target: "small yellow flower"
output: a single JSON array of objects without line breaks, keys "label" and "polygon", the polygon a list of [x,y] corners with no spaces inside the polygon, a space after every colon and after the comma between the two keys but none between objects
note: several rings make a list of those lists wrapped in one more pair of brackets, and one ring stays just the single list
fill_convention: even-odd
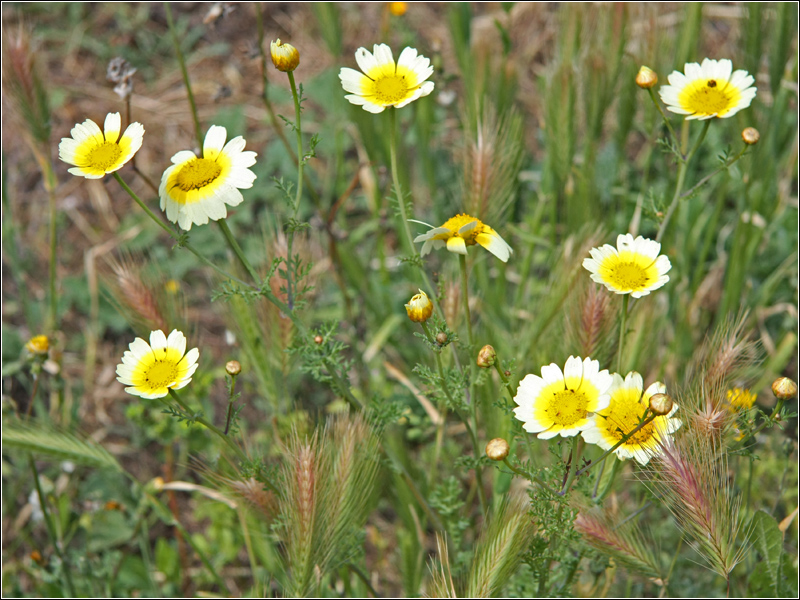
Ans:
[{"label": "small yellow flower", "polygon": [[514,401],[518,406],[514,410],[516,418],[524,423],[523,429],[531,433],[538,433],[539,439],[549,439],[559,435],[569,437],[576,435],[591,425],[591,415],[607,407],[610,399],[607,393],[613,379],[607,370],[599,371],[599,361],[588,358],[583,360],[579,357],[570,356],[565,365],[564,372],[554,363],[541,368],[542,377],[530,373],[521,381]]},{"label": "small yellow flower", "polygon": [[129,161],[142,145],[144,130],[143,126],[137,122],[131,123],[120,138],[121,122],[120,113],[110,113],[106,116],[103,132],[94,121],[87,119],[84,123],[75,125],[71,132],[71,138],[62,138],[59,147],[59,160],[75,166],[67,170],[72,174],[90,179],[98,179],[121,168]]},{"label": "small yellow flower", "polygon": [[187,150],[176,153],[171,160],[173,164],[163,174],[159,190],[161,210],[165,210],[168,219],[188,231],[194,225],[205,225],[210,219],[215,221],[227,217],[226,205],[237,206],[244,200],[239,189],[251,189],[256,176],[249,168],[256,163],[256,152],[244,151],[246,142],[242,136],[237,136],[226,143],[227,130],[220,126],[212,126],[205,137],[202,158]]},{"label": "small yellow flower", "polygon": [[459,214],[445,222],[441,227],[433,227],[430,231],[415,238],[414,242],[425,242],[420,253],[423,257],[430,252],[432,248],[440,248],[446,245],[448,251],[465,255],[467,254],[467,246],[478,244],[486,249],[502,261],[506,263],[513,251],[497,232],[477,219],[466,214]]},{"label": "small yellow flower", "polygon": [[122,358],[122,363],[117,366],[117,380],[127,386],[125,392],[148,399],[165,397],[171,389],[181,389],[189,383],[198,365],[199,352],[197,347],[186,352],[186,339],[182,333],[174,329],[167,338],[161,330],[151,331],[149,344],[141,338],[137,338],[132,342]]},{"label": "small yellow flower", "polygon": [[390,13],[395,16],[403,16],[407,12],[408,4],[407,2],[389,2],[388,5]]},{"label": "small yellow flower", "polygon": [[741,411],[749,409],[753,406],[756,400],[756,395],[751,393],[750,390],[739,388],[728,389],[726,393],[728,404],[732,409]]},{"label": "small yellow flower", "polygon": [[280,39],[275,40],[270,43],[270,52],[273,64],[279,70],[283,72],[291,72],[295,70],[299,64],[300,58],[298,50],[290,44],[286,43],[282,43]]},{"label": "small yellow flower", "polygon": [[701,64],[686,63],[683,74],[676,70],[667,77],[670,85],[662,86],[659,93],[668,110],[675,113],[686,115],[686,119],[728,118],[750,105],[757,92],[756,87],[751,87],[755,79],[744,70],[733,71],[731,61],[726,59],[717,61],[705,58]]},{"label": "small yellow flower", "polygon": [[[643,381],[641,375],[635,372],[630,372],[623,381],[621,376],[615,373],[609,391],[610,401],[607,407],[598,411],[592,420],[591,425],[583,431],[582,436],[586,442],[596,444],[607,451],[615,446],[628,434],[637,428],[649,407],[651,396],[665,393],[666,387],[660,382],[653,383],[643,392]],[[641,464],[647,464],[652,456],[658,453],[662,442],[682,425],[681,420],[671,417],[678,408],[674,403],[669,413],[662,416],[658,416],[631,436],[613,452],[621,460],[634,458]]]},{"label": "small yellow flower", "polygon": [[670,280],[666,273],[672,268],[669,259],[663,255],[659,255],[661,247],[659,243],[639,236],[635,239],[629,233],[617,237],[617,249],[608,244],[600,248],[590,249],[591,258],[584,259],[583,265],[591,274],[591,279],[606,286],[610,290],[618,294],[631,294],[635,299],[644,296],[666,284]]},{"label": "small yellow flower", "polygon": [[168,279],[164,284],[164,288],[167,293],[172,295],[177,294],[180,290],[180,282],[174,279]]},{"label": "small yellow flower", "polygon": [[400,108],[421,97],[429,95],[434,90],[434,83],[427,80],[433,72],[430,60],[418,54],[416,49],[408,47],[403,50],[396,64],[391,49],[386,44],[375,44],[372,54],[363,46],[356,51],[356,60],[363,73],[350,68],[341,68],[339,76],[344,90],[350,93],[344,97],[353,104],[362,106],[364,110],[376,114],[384,111],[388,107]]},{"label": "small yellow flower", "polygon": [[433,310],[433,305],[426,293],[419,289],[419,293],[413,296],[409,302],[405,306],[409,319],[414,322],[425,322],[431,317]]},{"label": "small yellow flower", "polygon": [[25,347],[30,354],[40,356],[47,355],[49,348],[49,338],[45,335],[38,335],[31,338],[25,345]]}]

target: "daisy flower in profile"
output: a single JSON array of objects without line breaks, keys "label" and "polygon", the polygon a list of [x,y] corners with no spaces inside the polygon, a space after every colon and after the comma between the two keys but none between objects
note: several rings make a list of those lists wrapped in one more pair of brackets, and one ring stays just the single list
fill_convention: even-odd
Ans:
[{"label": "daisy flower in profile", "polygon": [[[666,388],[661,382],[655,382],[644,391],[642,375],[631,371],[624,380],[619,374],[613,374],[613,381],[609,390],[610,401],[607,407],[597,412],[590,426],[581,433],[586,442],[596,444],[605,450],[609,450],[620,442],[624,436],[637,428],[650,405],[650,397],[656,394],[665,394]],[[678,408],[675,403],[666,415],[658,416],[631,436],[613,452],[620,459],[634,458],[641,464],[647,464],[652,456],[659,453],[662,443],[682,425],[681,420],[671,417]]]},{"label": "daisy flower in profile", "polygon": [[371,54],[365,47],[358,48],[355,55],[357,63],[363,73],[350,68],[341,68],[339,76],[344,90],[350,93],[344,97],[353,104],[362,106],[364,110],[376,114],[384,111],[386,107],[400,108],[421,97],[429,95],[434,88],[434,83],[427,80],[433,72],[430,60],[418,54],[416,49],[408,47],[403,50],[396,64],[391,50],[387,44],[375,44]]},{"label": "daisy flower in profile", "polygon": [[599,361],[570,356],[563,371],[554,363],[541,368],[542,377],[530,373],[521,381],[514,400],[518,406],[514,409],[515,417],[524,423],[523,429],[531,433],[538,433],[539,439],[549,439],[559,435],[569,437],[576,435],[591,425],[592,414],[606,408],[609,402],[608,390],[613,380],[607,370],[599,371]]},{"label": "daisy flower in profile", "polygon": [[71,138],[62,138],[59,147],[59,158],[64,162],[75,166],[67,170],[72,174],[90,179],[98,179],[109,173],[116,171],[126,164],[141,147],[145,128],[138,122],[131,123],[120,137],[121,119],[119,113],[110,113],[106,116],[103,132],[94,121],[88,119],[81,124],[76,124],[71,131]]},{"label": "daisy flower in profile", "polygon": [[151,331],[149,344],[141,338],[137,338],[129,346],[122,359],[122,363],[117,366],[117,380],[127,386],[125,391],[133,395],[149,399],[165,397],[171,389],[181,389],[189,383],[198,365],[199,352],[197,347],[186,352],[186,339],[182,333],[174,329],[167,338],[161,330]]},{"label": "daisy flower in profile", "polygon": [[163,173],[159,190],[161,209],[166,211],[167,218],[185,230],[190,230],[193,225],[206,225],[209,219],[217,221],[227,216],[226,205],[237,206],[244,200],[240,190],[251,188],[256,176],[249,168],[256,163],[256,152],[244,151],[246,142],[242,136],[237,136],[226,143],[227,130],[220,126],[212,126],[205,137],[202,157],[198,157],[191,151],[180,151],[171,158],[173,165]]},{"label": "daisy flower in profile", "polygon": [[687,119],[707,120],[714,117],[723,118],[731,117],[739,111],[749,106],[757,91],[753,84],[755,79],[744,70],[732,71],[732,62],[726,58],[718,61],[705,58],[701,64],[686,63],[683,74],[676,70],[668,76],[669,85],[660,87],[659,93],[668,110],[675,113],[686,115]]},{"label": "daisy flower in profile", "polygon": [[465,255],[467,254],[467,246],[478,244],[486,249],[502,261],[506,263],[513,251],[497,232],[477,219],[466,214],[459,214],[446,221],[442,226],[433,228],[426,233],[416,237],[414,242],[425,242],[420,253],[423,257],[430,252],[432,248],[440,248],[446,246],[448,251]]},{"label": "daisy flower in profile", "polygon": [[584,259],[583,265],[591,274],[591,279],[606,286],[610,290],[618,294],[631,294],[635,299],[644,296],[666,284],[670,280],[666,273],[672,268],[669,259],[663,255],[659,255],[661,247],[659,243],[639,236],[635,239],[629,233],[617,237],[617,249],[608,244],[600,248],[590,249],[591,258]]}]

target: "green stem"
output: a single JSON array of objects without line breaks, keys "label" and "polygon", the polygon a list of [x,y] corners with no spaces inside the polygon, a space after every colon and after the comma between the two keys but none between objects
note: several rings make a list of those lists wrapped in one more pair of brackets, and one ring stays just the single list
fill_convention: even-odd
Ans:
[{"label": "green stem", "polygon": [[545,482],[539,477],[529,473],[527,473],[513,466],[508,460],[508,457],[502,460],[506,466],[513,472],[518,475],[527,479],[533,483],[535,483],[543,488],[553,495],[558,495],[558,493],[554,490]]},{"label": "green stem", "polygon": [[585,467],[579,470],[576,475],[579,476],[585,473],[598,464],[602,463],[608,455],[612,453],[624,443],[632,436],[654,420],[658,415],[653,414],[648,417],[647,414],[649,410],[648,408],[643,415],[643,420],[630,432],[624,435],[616,444],[606,451],[597,459],[591,462]]},{"label": "green stem", "polygon": [[468,331],[468,336],[470,347],[474,346],[474,341],[471,322],[471,317],[469,307],[468,270],[467,272],[466,256],[462,254],[459,254],[459,260],[463,291],[462,297]]},{"label": "green stem", "polygon": [[49,277],[49,329],[50,333],[57,331],[59,326],[58,309],[57,278],[57,213],[56,190],[56,179],[52,166],[49,162],[46,170],[50,172],[44,173],[45,186],[47,187],[50,218],[49,226],[50,246]]},{"label": "green stem", "polygon": [[679,142],[678,138],[669,120],[664,112],[662,107],[655,95],[655,91],[650,87],[648,90],[649,95],[655,106],[662,118],[672,137],[675,144]]},{"label": "green stem", "polygon": [[722,171],[726,170],[743,157],[749,146],[744,145],[741,151],[734,157],[726,162],[721,166],[702,179],[690,189],[681,194],[681,199],[689,197],[698,189],[707,183],[711,179]]},{"label": "green stem", "polygon": [[116,171],[113,175],[121,186],[131,197],[148,215],[160,227],[181,246],[184,247],[191,252],[206,265],[212,268],[224,277],[251,289],[259,289],[255,286],[245,282],[237,277],[223,270],[197,251],[193,246],[183,240],[183,236],[177,233],[167,225],[151,210],[145,204],[122,179]]},{"label": "green stem", "polygon": [[573,440],[573,444],[568,474],[561,491],[559,495],[563,496],[569,491],[578,471],[578,465],[584,449],[585,445],[581,436],[576,435]]},{"label": "green stem", "polygon": [[226,417],[226,423],[225,428],[223,433],[227,436],[229,432],[231,420],[233,412],[233,406],[235,402],[235,389],[236,375],[231,375],[231,384],[229,392],[229,402]]},{"label": "green stem", "polygon": [[46,526],[51,542],[60,561],[70,596],[76,597],[74,585],[72,580],[71,573],[60,544],[55,527],[46,502],[46,498],[42,491],[39,479],[38,470],[33,457],[30,453],[28,456],[29,463],[33,476],[35,487]]},{"label": "green stem", "polygon": [[626,294],[623,297],[623,305],[620,317],[620,329],[618,346],[617,369],[618,372],[622,373],[622,358],[624,345],[624,341],[626,333],[626,325],[629,300],[630,296]]},{"label": "green stem", "polygon": [[256,284],[259,284],[261,280],[257,272],[247,259],[243,251],[231,231],[225,219],[220,219],[216,221],[223,234],[229,246],[245,269]]},{"label": "green stem", "polygon": [[[289,80],[295,107],[295,128],[297,143],[297,153],[298,173],[296,197],[293,208],[292,221],[294,221],[298,212],[302,196],[303,186],[303,178],[305,159],[303,155],[303,150],[301,120],[301,108],[300,99],[298,94],[293,72],[289,71],[287,74]],[[288,233],[287,246],[286,280],[287,282],[287,304],[289,312],[294,310],[294,298],[292,286],[292,273],[294,266],[294,260],[292,255],[293,249],[293,241],[295,230],[295,224],[291,222],[291,226]]]},{"label": "green stem", "polygon": [[171,9],[169,2],[164,2],[166,16],[173,43],[187,93],[194,124],[195,133],[199,149],[202,153],[203,143],[203,138],[199,121],[197,108],[193,94],[184,58],[173,20]]},{"label": "green stem", "polygon": [[709,119],[704,122],[703,128],[700,134],[692,148],[686,156],[681,158],[678,174],[678,178],[673,198],[666,214],[659,228],[655,241],[660,242],[675,211],[681,198],[683,188],[689,164],[705,138],[712,119]]}]

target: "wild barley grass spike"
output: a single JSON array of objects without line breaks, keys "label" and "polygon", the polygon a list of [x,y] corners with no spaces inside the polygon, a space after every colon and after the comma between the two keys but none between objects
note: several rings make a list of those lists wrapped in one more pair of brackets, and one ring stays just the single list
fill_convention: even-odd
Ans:
[{"label": "wild barley grass spike", "polygon": [[100,468],[109,468],[116,471],[122,470],[116,459],[103,447],[90,441],[81,439],[74,435],[67,432],[59,431],[37,423],[25,424],[18,424],[4,425],[2,436],[4,448],[12,448],[46,456],[55,459],[68,461]]}]

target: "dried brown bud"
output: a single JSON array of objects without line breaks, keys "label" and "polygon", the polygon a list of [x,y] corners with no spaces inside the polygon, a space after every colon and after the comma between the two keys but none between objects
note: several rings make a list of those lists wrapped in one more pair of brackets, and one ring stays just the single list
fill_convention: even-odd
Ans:
[{"label": "dried brown bud", "polygon": [[322,336],[320,335],[315,335],[314,339],[314,343],[318,345],[320,345],[322,344],[324,340]]},{"label": "dried brown bud", "polygon": [[495,363],[497,358],[496,353],[494,349],[491,345],[485,345],[479,352],[476,362],[480,368],[491,368]]},{"label": "dried brown bud", "polygon": [[508,442],[502,438],[495,438],[487,443],[485,450],[487,457],[495,461],[501,461],[507,458],[510,448]]},{"label": "dried brown bud", "polygon": [[436,336],[436,342],[440,345],[444,345],[448,342],[448,338],[447,334],[443,332],[439,332]]},{"label": "dried brown bud", "polygon": [[798,386],[794,381],[786,377],[782,377],[775,380],[772,385],[772,391],[776,398],[783,400],[788,400],[794,398],[798,392]]},{"label": "dried brown bud", "polygon": [[637,74],[635,81],[638,86],[643,89],[649,89],[655,86],[658,81],[658,77],[655,72],[646,66],[642,66]]},{"label": "dried brown bud", "polygon": [[241,365],[237,360],[232,360],[227,362],[225,366],[226,372],[230,375],[234,377],[241,373]]},{"label": "dried brown bud", "polygon": [[662,393],[656,393],[650,397],[649,404],[650,410],[656,415],[662,416],[670,413],[673,407],[674,403],[672,398],[666,394]]},{"label": "dried brown bud", "polygon": [[750,145],[754,145],[758,143],[760,139],[760,134],[757,129],[751,127],[747,127],[742,131],[741,135],[743,140],[745,144]]},{"label": "dried brown bud", "polygon": [[42,565],[44,562],[43,558],[41,554],[38,550],[33,550],[29,555],[32,561],[36,562],[37,564]]}]

